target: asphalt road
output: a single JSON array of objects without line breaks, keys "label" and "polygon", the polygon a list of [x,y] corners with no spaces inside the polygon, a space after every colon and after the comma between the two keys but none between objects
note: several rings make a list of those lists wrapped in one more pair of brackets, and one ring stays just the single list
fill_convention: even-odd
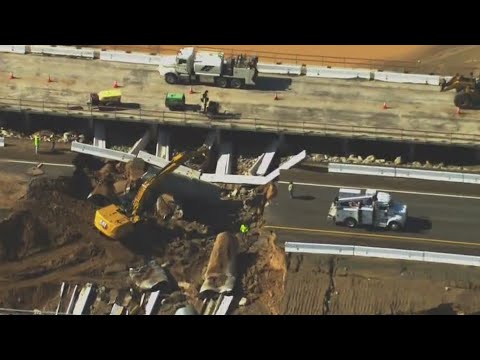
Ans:
[{"label": "asphalt road", "polygon": [[[174,91],[187,93],[187,103],[199,105],[201,93],[208,88],[212,100],[219,101],[227,112],[240,113],[243,121],[235,120],[236,125],[251,129],[259,129],[268,125],[257,119],[273,119],[276,127],[285,127],[289,131],[297,131],[307,123],[315,125],[316,132],[323,134],[327,127],[336,126],[334,133],[349,134],[353,131],[365,136],[365,130],[359,130],[360,126],[389,129],[386,134],[390,138],[417,140],[419,130],[425,131],[418,141],[431,140],[435,132],[475,135],[480,135],[478,124],[480,111],[465,111],[461,117],[456,116],[452,92],[440,93],[437,86],[389,83],[377,81],[340,80],[300,77],[293,78],[263,74],[259,79],[255,90],[222,89],[213,87],[195,86],[195,95],[188,94],[185,86],[167,85],[158,73],[156,66],[73,59],[58,57],[45,57],[30,55],[0,54],[0,61],[6,71],[13,71],[17,79],[8,80],[8,73],[4,72],[0,78],[0,98],[46,101],[48,107],[55,103],[69,104],[78,110],[85,107],[88,93],[110,88],[115,80],[121,83],[124,103],[131,105],[132,111],[128,114],[137,114],[140,106],[145,116],[147,111],[166,111],[163,101],[159,101],[159,95]],[[206,121],[195,122],[191,119],[190,126],[204,127]],[[389,106],[388,111],[381,108],[385,100]],[[280,101],[274,101],[275,92],[279,92]],[[49,74],[53,77],[54,82],[46,82]],[[185,123],[182,113],[177,123]],[[375,133],[375,137],[379,137],[381,133]],[[453,143],[461,140],[453,138]],[[252,123],[254,117],[259,121]],[[306,131],[312,130],[308,125]]]},{"label": "asphalt road", "polygon": [[[403,188],[389,178],[373,179],[369,184],[365,184],[365,177],[358,177],[358,184],[362,184],[366,187],[390,190],[394,199],[409,205],[409,217],[406,229],[401,232],[393,232],[385,230],[350,229],[327,222],[327,213],[330,205],[337,192],[339,187],[352,187],[352,179],[329,174],[309,174],[310,184],[306,185],[295,183],[295,199],[289,199],[286,183],[280,182],[278,196],[265,211],[266,227],[278,231],[280,240],[285,241],[351,244],[435,251],[480,255],[480,236],[478,236],[478,227],[480,216],[480,196],[460,194],[466,190],[459,191],[454,184],[442,184],[446,190],[441,193],[429,191],[424,192],[416,191],[415,186],[420,182],[409,180]],[[295,181],[295,176],[290,173],[287,179]]]}]

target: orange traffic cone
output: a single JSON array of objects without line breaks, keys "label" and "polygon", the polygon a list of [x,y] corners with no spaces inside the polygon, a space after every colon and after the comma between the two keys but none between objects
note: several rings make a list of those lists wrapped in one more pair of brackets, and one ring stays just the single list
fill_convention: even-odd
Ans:
[{"label": "orange traffic cone", "polygon": [[190,87],[189,92],[189,94],[194,94],[195,93],[192,87]]},{"label": "orange traffic cone", "polygon": [[13,72],[10,72],[9,75],[9,79],[11,80],[15,79],[15,75],[14,77]]},{"label": "orange traffic cone", "polygon": [[119,86],[117,80],[115,80],[113,86],[113,88],[119,88]]},{"label": "orange traffic cone", "polygon": [[53,82],[53,81],[50,75],[48,75],[48,79],[47,82],[49,83]]},{"label": "orange traffic cone", "polygon": [[383,109],[388,109],[388,106],[386,102],[384,102],[383,107]]},{"label": "orange traffic cone", "polygon": [[278,94],[276,92],[275,95],[274,100],[279,100]]}]

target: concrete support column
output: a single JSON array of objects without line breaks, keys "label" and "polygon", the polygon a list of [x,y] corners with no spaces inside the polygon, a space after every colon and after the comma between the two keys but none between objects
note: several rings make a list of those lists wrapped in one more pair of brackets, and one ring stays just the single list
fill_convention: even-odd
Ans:
[{"label": "concrete support column", "polygon": [[25,128],[27,132],[30,132],[31,128],[31,118],[29,113],[28,112],[24,112],[25,122]]},{"label": "concrete support column", "polygon": [[480,149],[476,149],[475,152],[475,160],[479,162],[480,162]]},{"label": "concrete support column", "polygon": [[349,147],[349,139],[344,138],[346,139],[341,139],[341,151],[344,156],[348,156],[350,154]]},{"label": "concrete support column", "polygon": [[412,143],[408,145],[408,158],[410,162],[415,161],[415,153],[416,145]]},{"label": "concrete support column", "polygon": [[104,123],[98,120],[94,122],[94,134],[93,145],[97,147],[105,149],[106,147],[106,127]]},{"label": "concrete support column", "polygon": [[157,136],[156,155],[156,156],[166,160],[170,162],[170,148],[169,148],[171,133],[167,130],[163,128],[158,128]]}]

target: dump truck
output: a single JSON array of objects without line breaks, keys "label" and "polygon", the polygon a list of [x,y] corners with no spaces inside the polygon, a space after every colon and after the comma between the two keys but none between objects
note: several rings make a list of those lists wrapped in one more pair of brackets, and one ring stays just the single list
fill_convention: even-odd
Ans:
[{"label": "dump truck", "polygon": [[456,90],[456,94],[454,98],[454,105],[459,108],[466,109],[480,106],[480,81],[472,76],[471,78],[460,75],[458,73],[447,82],[444,78],[440,83],[440,92],[448,91],[454,89]]},{"label": "dump truck", "polygon": [[374,189],[367,189],[364,191],[357,189],[339,189],[338,193],[331,205],[328,214],[327,219],[338,225],[342,224],[350,228],[354,228],[358,226],[368,226],[374,228],[386,228],[394,231],[398,231],[405,228],[408,216],[408,212],[407,205],[393,200],[390,194],[385,192],[381,192]]},{"label": "dump truck", "polygon": [[248,57],[245,55],[241,55],[230,58],[225,58],[224,53],[218,52],[196,51],[194,47],[188,47],[180,50],[175,58],[174,62],[170,64],[160,64],[158,70],[168,84],[176,84],[181,83],[192,84],[196,83],[205,84],[209,84],[224,88],[230,87],[238,89],[248,86],[254,86],[258,75],[258,57],[254,56]]},{"label": "dump truck", "polygon": [[135,196],[132,203],[128,206],[113,204],[108,205],[97,210],[95,214],[94,225],[103,235],[115,240],[119,240],[129,235],[134,229],[135,224],[145,219],[146,205],[151,198],[152,193],[159,185],[166,175],[171,173],[188,160],[197,156],[206,156],[209,150],[205,145],[194,151],[184,152],[176,155],[170,162],[157,173],[144,181]]},{"label": "dump truck", "polygon": [[90,98],[87,104],[93,107],[115,107],[121,105],[121,99],[122,95],[121,90],[117,89],[110,89],[112,90],[107,90],[96,93],[91,93]]}]

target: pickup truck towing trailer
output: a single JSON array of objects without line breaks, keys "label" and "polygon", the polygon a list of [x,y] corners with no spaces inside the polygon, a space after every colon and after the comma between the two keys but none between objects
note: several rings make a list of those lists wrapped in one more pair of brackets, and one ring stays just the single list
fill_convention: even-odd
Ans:
[{"label": "pickup truck towing trailer", "polygon": [[160,64],[158,70],[168,84],[184,83],[189,84],[197,83],[210,84],[223,88],[231,87],[237,89],[242,88],[246,85],[253,87],[258,76],[257,63],[258,65],[258,56],[249,57],[241,55],[230,58],[225,58],[223,52],[210,52],[200,51],[198,52],[192,47],[180,49],[173,64]]},{"label": "pickup truck towing trailer", "polygon": [[343,224],[351,228],[364,225],[376,228],[386,228],[391,230],[398,231],[404,228],[408,217],[407,205],[392,200],[391,195],[385,192],[380,192],[373,189],[367,189],[364,191],[357,189],[340,189],[336,197],[330,207],[327,218],[337,224]]}]

